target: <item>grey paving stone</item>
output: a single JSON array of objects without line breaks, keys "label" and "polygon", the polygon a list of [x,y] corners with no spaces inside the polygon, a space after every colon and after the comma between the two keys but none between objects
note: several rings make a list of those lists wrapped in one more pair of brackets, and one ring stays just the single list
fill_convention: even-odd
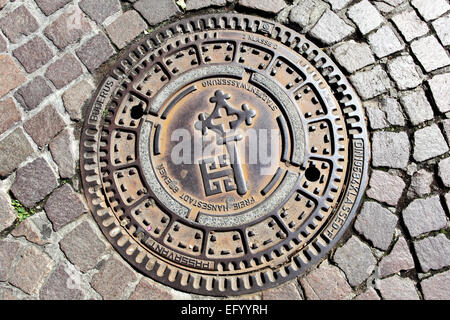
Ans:
[{"label": "grey paving stone", "polygon": [[60,263],[55,269],[49,277],[47,281],[40,291],[39,296],[40,300],[79,300],[83,299],[84,295],[83,291],[78,288],[76,283],[74,283],[74,279],[71,278],[71,273],[67,271],[70,270],[65,263]]},{"label": "grey paving stone", "polygon": [[428,120],[434,119],[434,114],[432,108],[427,99],[423,90],[421,88],[415,91],[411,91],[407,92],[400,96],[400,101],[409,118],[411,122],[414,126],[421,124]]},{"label": "grey paving stone", "polygon": [[52,269],[55,263],[47,254],[32,246],[25,248],[15,268],[14,272],[11,276],[9,282],[26,293],[33,294],[37,292],[44,282],[46,278]]},{"label": "grey paving stone", "polygon": [[7,130],[15,123],[21,120],[21,114],[17,107],[12,98],[8,98],[1,101],[0,102],[0,134],[4,133]]},{"label": "grey paving stone", "polygon": [[410,149],[410,146],[408,136],[405,132],[376,132],[373,134],[372,149],[372,163],[374,167],[385,167],[403,169],[408,165]]},{"label": "grey paving stone", "polygon": [[427,194],[431,193],[431,185],[433,181],[433,173],[428,171],[424,169],[417,171],[413,176],[412,175],[409,191],[408,189],[408,197],[412,198],[417,197],[421,197]]},{"label": "grey paving stone", "polygon": [[46,160],[42,158],[38,158],[32,162],[29,163],[17,170],[16,177],[12,186],[11,190],[15,197],[26,207],[31,208],[53,191],[58,185],[56,177]]},{"label": "grey paving stone", "polygon": [[260,10],[263,11],[275,14],[279,12],[287,6],[286,2],[283,0],[268,0],[264,1],[254,0],[239,0],[239,5],[247,8]]},{"label": "grey paving stone", "polygon": [[34,151],[32,146],[26,137],[22,128],[19,127],[9,134],[4,138],[0,142],[0,177],[6,177],[22,163],[27,157],[31,155]]},{"label": "grey paving stone", "polygon": [[1,54],[0,57],[0,98],[1,98],[12,90],[16,88],[26,81],[25,76],[23,72],[10,56]]},{"label": "grey paving stone", "polygon": [[388,61],[387,68],[389,73],[396,83],[398,88],[401,90],[411,89],[416,87],[422,83],[422,77],[418,71],[419,67],[415,64],[411,56],[401,56]]},{"label": "grey paving stone", "polygon": [[129,299],[130,300],[174,300],[174,297],[171,291],[167,287],[157,284],[150,280],[146,278],[142,278],[131,295]]},{"label": "grey paving stone", "polygon": [[443,45],[445,46],[449,46],[450,44],[450,15],[445,16],[434,21],[433,21],[432,25],[436,32],[438,37]]},{"label": "grey paving stone", "polygon": [[75,160],[75,156],[73,150],[73,143],[75,139],[73,135],[69,129],[65,129],[55,137],[49,146],[50,151],[54,161],[58,166],[60,178],[72,178],[75,174],[76,165]]},{"label": "grey paving stone", "polygon": [[343,42],[338,44],[332,48],[332,52],[338,63],[343,67],[350,73],[352,73],[362,68],[375,63],[375,59],[371,50],[369,46],[365,43],[358,43],[353,40],[349,40],[351,41]]},{"label": "grey paving stone", "polygon": [[92,30],[88,20],[79,8],[75,9],[77,10],[67,11],[62,14],[54,21],[48,26],[44,30],[44,35],[52,41],[55,46],[61,50],[72,44],[76,43],[87,33]]},{"label": "grey paving stone", "polygon": [[53,92],[53,91],[45,79],[40,76],[38,76],[32,80],[28,83],[17,90],[14,96],[21,105],[27,111],[34,109],[48,96]]},{"label": "grey paving stone", "polygon": [[53,192],[47,200],[44,208],[46,213],[48,217],[51,221],[53,225],[54,230],[57,231],[83,214],[87,212],[87,208],[81,199],[80,195],[75,192],[69,184],[66,184],[61,187]]},{"label": "grey paving stone", "polygon": [[101,268],[99,272],[94,275],[91,282],[92,287],[106,300],[114,300],[124,298],[124,293],[137,279],[135,272],[121,260],[115,257],[111,257]]},{"label": "grey paving stone", "polygon": [[62,88],[73,81],[79,77],[83,74],[83,69],[81,64],[75,56],[71,53],[67,53],[61,58],[56,61],[49,66],[45,74],[46,77],[54,84],[57,89],[61,89]]},{"label": "grey paving stone", "polygon": [[366,113],[369,119],[369,124],[372,129],[383,129],[392,126],[404,126],[405,122],[404,117],[402,113],[400,104],[398,103],[396,99],[388,97],[384,97],[380,99],[381,101],[374,100],[366,101],[363,105],[366,111]]},{"label": "grey paving stone", "polygon": [[428,33],[429,29],[426,23],[419,18],[414,10],[408,10],[410,11],[405,11],[398,14],[393,17],[392,16],[392,20],[400,31],[403,36],[405,40],[409,42]]},{"label": "grey paving stone", "polygon": [[279,286],[262,292],[263,300],[303,300],[303,298],[299,292],[297,286],[293,283],[295,282],[288,282],[284,284]]},{"label": "grey paving stone", "polygon": [[402,278],[396,275],[382,280],[377,280],[377,287],[380,292],[383,299],[388,300],[421,300],[416,290],[414,281],[408,278]]},{"label": "grey paving stone", "polygon": [[325,0],[331,5],[333,10],[340,10],[344,8],[350,3],[353,1],[351,0]]},{"label": "grey paving stone", "polygon": [[444,67],[450,64],[450,59],[446,51],[434,36],[428,36],[412,42],[411,47],[413,53],[427,72],[433,71],[440,68]]},{"label": "grey paving stone", "polygon": [[90,83],[85,80],[82,80],[66,90],[62,96],[64,104],[65,110],[69,113],[71,120],[81,120],[82,116],[82,108],[87,101],[91,98],[91,95],[94,89]]},{"label": "grey paving stone", "polygon": [[450,119],[447,119],[442,121],[442,124],[444,131],[446,137],[448,142],[450,143]]},{"label": "grey paving stone", "polygon": [[439,234],[434,237],[430,237],[414,242],[414,248],[422,270],[423,272],[427,272],[430,270],[438,270],[442,268],[446,267],[450,265],[450,240],[443,234]]},{"label": "grey paving stone", "polygon": [[71,0],[34,0],[42,11],[44,12],[44,14],[48,16],[52,14],[63,7],[67,4],[73,1]]},{"label": "grey paving stone", "polygon": [[83,0],[79,3],[79,7],[93,20],[98,24],[102,24],[106,19],[116,13],[121,11],[121,6],[119,0]]},{"label": "grey paving stone", "polygon": [[182,12],[173,0],[139,0],[134,4],[134,8],[141,13],[150,25],[155,25],[160,23]]},{"label": "grey paving stone", "polygon": [[388,210],[384,208],[379,204],[375,202],[368,201],[365,202],[361,211],[359,214],[355,223],[355,229],[367,239],[372,242],[374,246],[382,250],[387,250],[392,242],[396,226],[399,218],[393,214]]},{"label": "grey paving stone", "polygon": [[6,51],[8,47],[8,45],[5,38],[4,37],[0,35],[0,53]]},{"label": "grey paving stone", "polygon": [[411,0],[411,4],[418,10],[420,14],[425,20],[425,21],[429,21],[437,18],[443,14],[450,10],[450,6],[446,0],[435,0],[431,1],[427,0]]},{"label": "grey paving stone", "polygon": [[415,160],[421,162],[435,157],[443,154],[450,150],[439,128],[436,124],[432,125],[418,130],[414,134],[414,152],[413,156]]},{"label": "grey paving stone", "polygon": [[0,281],[7,281],[10,277],[11,273],[12,273],[16,257],[19,255],[23,246],[20,242],[13,240],[6,239],[2,239],[0,242]]},{"label": "grey paving stone", "polygon": [[396,52],[403,50],[405,46],[398,38],[390,26],[385,25],[373,33],[369,34],[368,39],[370,45],[373,51],[378,58],[386,57]]},{"label": "grey paving stone", "polygon": [[136,11],[132,10],[126,12],[118,18],[112,23],[105,28],[109,36],[115,45],[120,49],[124,48],[128,44],[134,39],[147,29],[147,24],[140,16]]},{"label": "grey paving stone", "polygon": [[26,43],[13,51],[13,55],[17,58],[24,68],[28,73],[32,73],[40,68],[49,62],[53,57],[53,52],[41,37],[37,36],[31,40]]},{"label": "grey paving stone", "polygon": [[341,272],[338,268],[329,264],[328,261],[323,261],[319,267],[313,270],[307,275],[299,279],[303,288],[305,295],[308,300],[336,300],[351,299],[353,296],[352,289]]},{"label": "grey paving stone", "polygon": [[[402,178],[388,173],[383,171],[375,170],[372,173],[369,184],[369,188],[366,192],[367,196],[378,201],[386,203],[392,206],[396,206],[399,200],[402,195],[403,191],[406,186]],[[390,192],[386,192],[387,189]]]},{"label": "grey paving stone", "polygon": [[352,236],[344,245],[336,250],[333,259],[346,275],[350,285],[355,286],[359,285],[368,278],[374,269],[377,262],[369,247],[359,240],[356,236]]},{"label": "grey paving stone", "polygon": [[450,300],[450,270],[442,273],[436,274],[428,278],[421,281],[421,286],[425,301],[426,300]]},{"label": "grey paving stone", "polygon": [[76,52],[77,55],[83,63],[89,70],[91,72],[95,71],[99,67],[111,57],[115,54],[115,50],[111,45],[108,38],[102,33],[100,33],[90,39],[79,49]]},{"label": "grey paving stone", "polygon": [[444,113],[450,111],[450,73],[446,73],[444,74],[436,75],[428,81],[434,100],[440,112]]},{"label": "grey paving stone", "polygon": [[64,237],[60,242],[60,247],[65,254],[69,261],[79,268],[83,273],[95,267],[100,257],[104,254],[106,247],[94,231],[89,222],[84,221]]},{"label": "grey paving stone", "polygon": [[326,10],[321,17],[314,27],[310,30],[309,34],[313,37],[317,39],[327,45],[331,45],[340,41],[341,41],[355,32],[355,28],[349,25],[331,10]]},{"label": "grey paving stone", "polygon": [[48,220],[44,211],[39,211],[30,217],[20,223],[10,234],[16,238],[24,237],[28,241],[36,244],[42,246],[50,243],[50,239],[52,234],[51,224]]},{"label": "grey paving stone", "polygon": [[439,164],[438,169],[439,167],[438,173],[441,180],[446,187],[450,187],[450,158],[447,158],[440,161]]},{"label": "grey paving stone", "polygon": [[2,191],[0,191],[0,232],[9,227],[13,225],[13,224],[17,218],[16,212],[15,211],[11,204],[11,199],[8,194],[7,194]]},{"label": "grey paving stone", "polygon": [[33,117],[24,123],[24,128],[26,131],[32,138],[39,147],[42,147],[49,143],[61,130],[63,130],[66,124],[62,118],[53,106],[49,105]]},{"label": "grey paving stone", "polygon": [[354,300],[361,300],[365,301],[372,300],[381,300],[376,291],[371,287],[369,287],[366,291],[360,294],[356,297],[355,296]]},{"label": "grey paving stone", "polygon": [[9,13],[0,18],[0,28],[11,43],[18,43],[23,37],[31,34],[36,31],[40,27],[36,19],[24,5],[21,6]]},{"label": "grey paving stone", "polygon": [[301,28],[301,32],[304,33],[308,32],[317,22],[322,15],[328,8],[327,4],[320,0],[312,0],[310,1],[301,1],[295,6],[291,9],[290,13],[289,18],[291,22],[297,25]]},{"label": "grey paving stone", "polygon": [[390,275],[403,271],[414,269],[415,266],[413,256],[412,256],[407,243],[404,237],[402,237],[397,240],[391,252],[380,261],[379,266],[379,275],[383,278]]},{"label": "grey paving stone", "polygon": [[350,80],[357,91],[360,97],[364,100],[368,100],[388,91],[389,91],[390,87],[390,82],[388,76],[384,70],[378,65],[369,70],[356,72],[354,75],[350,76]]},{"label": "grey paving stone", "polygon": [[364,35],[376,29],[383,23],[384,19],[375,7],[367,0],[364,0],[353,5],[348,9],[347,14],[350,19],[355,23],[360,31]]},{"label": "grey paving stone", "polygon": [[213,6],[224,6],[227,4],[227,0],[187,0],[186,2],[185,0],[186,6],[186,10],[189,11],[193,10],[197,10]]}]

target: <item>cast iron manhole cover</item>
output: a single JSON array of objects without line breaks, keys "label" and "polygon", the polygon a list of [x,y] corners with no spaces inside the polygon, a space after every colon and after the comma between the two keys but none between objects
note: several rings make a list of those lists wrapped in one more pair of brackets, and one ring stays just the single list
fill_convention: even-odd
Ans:
[{"label": "cast iron manhole cover", "polygon": [[99,87],[87,114],[81,141],[81,167],[84,189],[94,216],[107,238],[126,260],[143,273],[162,283],[187,292],[223,296],[244,294],[275,286],[304,272],[335,245],[354,215],[366,184],[368,156],[368,140],[359,100],[338,68],[320,49],[295,31],[257,17],[234,14],[217,14],[195,17],[178,22],[148,36],[130,50]]}]

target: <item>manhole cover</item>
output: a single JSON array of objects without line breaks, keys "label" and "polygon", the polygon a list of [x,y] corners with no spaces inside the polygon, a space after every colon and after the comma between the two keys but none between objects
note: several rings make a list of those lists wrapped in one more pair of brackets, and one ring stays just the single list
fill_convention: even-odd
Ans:
[{"label": "manhole cover", "polygon": [[368,141],[360,103],[344,76],[322,51],[295,31],[260,18],[234,14],[217,14],[196,17],[180,21],[148,36],[128,52],[100,86],[87,115],[81,142],[81,167],[84,189],[94,216],[107,238],[126,260],[143,273],[162,283],[181,290],[200,294],[226,296],[244,294],[275,286],[304,272],[335,245],[354,215],[366,184],[368,156]]}]

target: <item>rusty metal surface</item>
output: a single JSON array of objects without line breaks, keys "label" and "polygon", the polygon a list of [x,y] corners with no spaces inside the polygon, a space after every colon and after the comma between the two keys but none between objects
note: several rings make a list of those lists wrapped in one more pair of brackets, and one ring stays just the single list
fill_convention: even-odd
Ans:
[{"label": "rusty metal surface", "polygon": [[[88,111],[81,139],[80,162],[84,189],[91,211],[106,237],[126,260],[145,275],[179,290],[207,295],[224,296],[245,294],[278,285],[301,274],[317,262],[335,245],[354,216],[366,184],[369,154],[368,139],[360,103],[345,77],[322,51],[295,31],[258,17],[233,14],[216,14],[195,17],[178,22],[151,34],[130,50],[99,87]],[[223,151],[213,158],[189,152],[192,162],[178,163],[172,157],[179,141],[173,136],[180,128],[200,142],[207,137]],[[253,154],[248,138],[251,130],[275,132],[277,144],[270,173],[261,174],[264,163],[247,161]]]}]

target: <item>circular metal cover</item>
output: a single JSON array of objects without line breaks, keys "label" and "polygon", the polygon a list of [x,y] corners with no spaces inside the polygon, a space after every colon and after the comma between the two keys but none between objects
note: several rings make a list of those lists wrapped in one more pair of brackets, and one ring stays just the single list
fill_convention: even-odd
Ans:
[{"label": "circular metal cover", "polygon": [[127,53],[100,85],[87,113],[81,141],[81,167],[84,188],[92,213],[107,238],[126,260],[145,275],[179,290],[201,294],[223,296],[244,294],[275,286],[306,271],[333,247],[353,218],[366,184],[368,157],[368,141],[360,102],[343,75],[329,57],[303,36],[283,26],[257,17],[234,14],[215,14],[195,17],[177,22],[149,35]]}]

